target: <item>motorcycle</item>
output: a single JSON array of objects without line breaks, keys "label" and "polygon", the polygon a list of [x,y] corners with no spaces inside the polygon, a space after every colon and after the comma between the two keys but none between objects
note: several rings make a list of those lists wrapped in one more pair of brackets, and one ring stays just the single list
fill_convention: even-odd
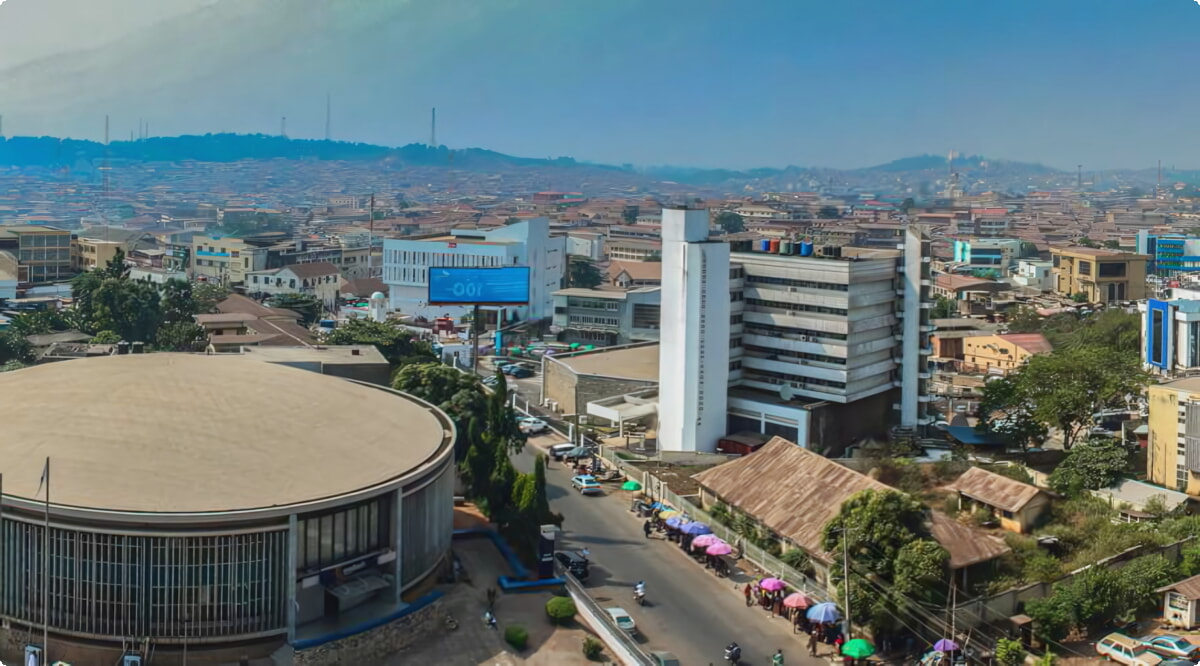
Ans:
[{"label": "motorcycle", "polygon": [[738,666],[740,664],[741,652],[741,648],[735,642],[725,648],[725,660],[734,666]]},{"label": "motorcycle", "polygon": [[634,599],[639,605],[644,606],[645,604],[645,592],[642,590],[634,590]]}]

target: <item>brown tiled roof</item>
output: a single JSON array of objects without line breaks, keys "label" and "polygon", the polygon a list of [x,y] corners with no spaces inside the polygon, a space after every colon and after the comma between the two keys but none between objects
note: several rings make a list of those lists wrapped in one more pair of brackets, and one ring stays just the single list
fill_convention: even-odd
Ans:
[{"label": "brown tiled roof", "polygon": [[222,313],[212,314],[200,314],[194,315],[195,322],[202,326],[206,324],[235,323],[244,323],[258,319],[257,315],[246,313],[236,312]]},{"label": "brown tiled roof", "polygon": [[209,343],[215,345],[229,345],[233,344],[244,345],[253,345],[264,344],[280,336],[275,335],[249,334],[241,334],[239,335],[225,335],[213,336],[209,338]]},{"label": "brown tiled roof", "polygon": [[756,452],[696,474],[693,478],[727,504],[753,517],[765,526],[814,555],[830,560],[822,545],[822,532],[825,526],[838,512],[842,503],[860,491],[868,489],[887,490],[888,486],[782,438],[775,437]]},{"label": "brown tiled roof", "polygon": [[341,274],[339,268],[335,265],[329,262],[313,262],[311,263],[302,263],[285,266],[284,269],[288,270],[301,279],[319,277]]},{"label": "brown tiled roof", "polygon": [[259,344],[285,345],[289,346],[314,344],[315,340],[307,329],[293,322],[285,321],[275,321],[264,319],[258,319],[247,323],[247,327],[264,336],[268,336],[272,338],[270,342],[263,342]]},{"label": "brown tiled roof", "polygon": [[607,272],[610,279],[616,279],[622,272],[627,273],[632,280],[662,280],[662,266],[661,262],[629,262],[613,261],[610,265]]},{"label": "brown tiled roof", "polygon": [[280,308],[269,308],[248,297],[234,293],[216,305],[217,310],[222,313],[238,313],[251,314],[260,318],[269,317],[288,317],[292,319],[300,319],[301,315],[293,311]]},{"label": "brown tiled roof", "polygon": [[1023,333],[1021,334],[1006,334],[996,336],[1001,339],[1023,349],[1031,354],[1048,353],[1052,351],[1052,345],[1044,335],[1040,333]]},{"label": "brown tiled roof", "polygon": [[973,467],[947,487],[970,498],[999,509],[1012,512],[1020,511],[1026,504],[1037,496],[1040,491],[1037,487],[1014,480],[978,467]]},{"label": "brown tiled roof", "polygon": [[369,277],[350,281],[346,281],[340,288],[341,293],[347,293],[362,297],[370,297],[372,293],[378,291],[388,295],[388,286],[379,278]]},{"label": "brown tiled roof", "polygon": [[950,556],[950,568],[956,570],[997,558],[1012,550],[1000,539],[963,524],[940,512],[932,512],[931,531],[933,538],[946,549]]},{"label": "brown tiled roof", "polygon": [[1200,599],[1200,574],[1158,589],[1156,592],[1161,593],[1169,591],[1175,592],[1185,597],[1190,600],[1195,600]]}]

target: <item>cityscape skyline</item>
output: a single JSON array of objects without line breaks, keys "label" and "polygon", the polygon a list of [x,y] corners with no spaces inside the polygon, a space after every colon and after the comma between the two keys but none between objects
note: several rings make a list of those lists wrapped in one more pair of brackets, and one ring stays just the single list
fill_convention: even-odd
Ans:
[{"label": "cityscape skyline", "polygon": [[[97,31],[38,18],[38,3],[5,2],[0,17],[20,16],[28,39],[53,28],[62,31],[60,52],[42,60],[0,70],[0,96],[9,133],[101,138],[103,108],[115,119],[113,137],[122,136],[147,117],[157,134],[171,135],[229,131],[274,133],[286,115],[289,136],[321,138],[324,134],[326,92],[332,95],[333,137],[395,146],[427,140],[430,108],[439,108],[439,134],[448,145],[485,147],[516,155],[567,155],[595,163],[735,168],[802,166],[856,168],[917,154],[957,151],[1073,169],[1080,163],[1102,170],[1168,163],[1190,168],[1200,143],[1183,132],[1193,92],[1173,84],[1172,65],[1185,55],[1195,10],[1182,1],[1133,7],[1127,2],[1065,0],[1048,7],[1027,0],[947,11],[945,4],[929,0],[897,6],[871,2],[848,7],[813,3],[753,3],[740,9],[732,32],[729,12],[713,2],[644,5],[623,0],[582,11],[534,0],[477,8],[385,3],[354,13],[317,0],[273,30],[273,3],[241,9],[225,1],[180,3],[189,10],[121,39],[115,27],[111,43],[87,55],[70,53],[74,41]],[[203,68],[189,63],[186,46],[175,56],[146,59],[176,19],[202,30],[228,25],[227,48]],[[240,30],[254,30],[283,53],[310,42],[314,47],[285,60],[268,50],[240,50]],[[96,82],[94,86],[66,76],[56,85],[37,89],[52,70],[76,71]],[[246,67],[213,77],[236,60]],[[1127,48],[1109,49],[1115,34]],[[0,49],[0,67],[14,62]]]}]

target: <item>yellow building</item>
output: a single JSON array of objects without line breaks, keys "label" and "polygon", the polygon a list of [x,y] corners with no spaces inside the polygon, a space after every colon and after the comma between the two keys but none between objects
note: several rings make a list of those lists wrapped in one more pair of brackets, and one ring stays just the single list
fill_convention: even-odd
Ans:
[{"label": "yellow building", "polygon": [[1065,248],[1051,248],[1055,292],[1070,297],[1082,293],[1087,303],[1103,303],[1114,301],[1140,300],[1146,298],[1146,273],[1149,256],[1097,248],[1069,247]]},{"label": "yellow building", "polygon": [[999,521],[1001,529],[1022,534],[1031,532],[1039,523],[1044,513],[1050,507],[1050,499],[1047,494],[1036,487],[978,467],[972,467],[946,488],[958,494],[960,511],[982,509],[992,514]]},{"label": "yellow building", "polygon": [[1051,352],[1052,347],[1048,340],[1040,332],[1026,334],[982,335],[962,338],[963,352],[962,372],[1005,375],[1023,365],[1032,355]]},{"label": "yellow building", "polygon": [[217,236],[195,235],[191,240],[192,276],[223,284],[242,284],[245,279],[245,273],[253,269],[249,255],[252,248],[243,239],[227,236]]},{"label": "yellow building", "polygon": [[1147,464],[1149,480],[1158,485],[1181,491],[1193,496],[1200,496],[1200,377],[1191,377],[1149,387],[1148,450]]},{"label": "yellow building", "polygon": [[106,267],[116,254],[118,249],[123,249],[124,243],[116,241],[107,241],[88,238],[78,237],[73,246],[73,265],[76,271],[88,271]]}]

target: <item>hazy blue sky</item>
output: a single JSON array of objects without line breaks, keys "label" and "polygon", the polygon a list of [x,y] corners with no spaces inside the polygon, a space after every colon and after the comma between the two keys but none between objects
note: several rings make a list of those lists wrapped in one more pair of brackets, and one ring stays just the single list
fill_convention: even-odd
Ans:
[{"label": "hazy blue sky", "polygon": [[[115,135],[127,134],[144,115],[161,133],[273,132],[284,114],[292,136],[322,136],[325,89],[334,91],[336,138],[396,144],[427,141],[429,107],[439,107],[439,140],[453,147],[478,146],[535,157],[565,155],[599,162],[734,167],[798,165],[856,167],[926,152],[968,153],[1089,169],[1167,165],[1200,168],[1200,134],[1194,130],[1200,98],[1194,67],[1200,60],[1200,7],[1192,0],[367,0],[361,3],[324,0],[219,0],[272,16],[260,23],[239,18],[195,36],[196,44],[152,43],[145,27],[117,48],[125,59],[100,66],[92,55],[6,79],[0,46],[0,99],[6,122],[18,131],[99,138],[103,113],[113,114]],[[31,42],[64,34],[64,22],[42,11],[44,28],[8,26]],[[45,8],[51,0],[10,0],[0,11],[0,19]],[[119,8],[150,0],[53,0]],[[97,21],[89,17],[69,30],[94,38]],[[104,30],[131,19],[114,9]],[[153,0],[184,5],[213,4],[199,0]]]}]

